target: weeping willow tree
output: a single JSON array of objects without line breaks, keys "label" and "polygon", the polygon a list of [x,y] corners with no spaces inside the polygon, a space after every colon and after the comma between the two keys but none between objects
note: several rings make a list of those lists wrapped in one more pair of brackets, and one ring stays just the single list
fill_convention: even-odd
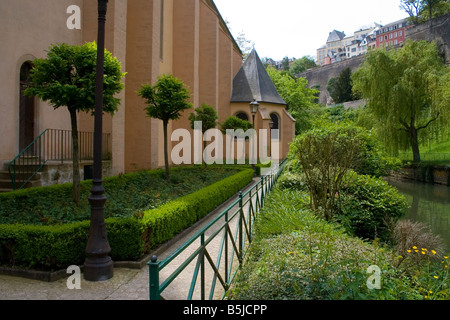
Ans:
[{"label": "weeping willow tree", "polygon": [[420,162],[420,143],[433,138],[438,134],[446,134],[450,112],[449,85],[449,67],[446,67],[435,43],[424,41],[417,42],[408,40],[401,49],[393,50],[378,49],[370,52],[361,68],[354,73],[352,77],[355,91],[368,101],[367,110],[374,118],[374,127],[385,144],[387,151],[396,156],[400,150],[412,149],[414,162]]}]

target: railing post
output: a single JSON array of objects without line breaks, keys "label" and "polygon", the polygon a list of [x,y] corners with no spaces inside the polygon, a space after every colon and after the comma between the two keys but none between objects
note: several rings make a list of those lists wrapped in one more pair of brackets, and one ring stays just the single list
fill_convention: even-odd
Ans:
[{"label": "railing post", "polygon": [[160,295],[159,276],[159,262],[157,258],[158,257],[154,255],[153,257],[152,255],[150,262],[148,263],[149,267],[149,278],[150,296],[150,300],[159,300],[161,299]]},{"label": "railing post", "polygon": [[64,152],[64,131],[60,131],[61,138],[60,139],[60,156],[61,164],[63,164]]},{"label": "railing post", "polygon": [[201,245],[202,249],[200,255],[201,253],[201,258],[200,256],[201,262],[201,269],[200,273],[201,283],[201,299],[202,301],[205,300],[205,249],[206,251],[205,244],[205,235],[203,232],[201,235]]},{"label": "railing post", "polygon": [[240,249],[239,255],[239,259],[242,264],[243,258],[243,220],[242,222],[243,216],[243,195],[242,191],[240,191],[239,196],[239,251]]},{"label": "railing post", "polygon": [[226,211],[225,214],[225,222],[226,226],[224,230],[224,237],[225,255],[225,282],[227,283],[229,282],[228,267],[228,230],[227,230],[229,226],[228,215],[228,211]]},{"label": "railing post", "polygon": [[264,206],[263,205],[264,197],[265,181],[264,176],[262,176],[261,179],[261,196],[260,207]]}]

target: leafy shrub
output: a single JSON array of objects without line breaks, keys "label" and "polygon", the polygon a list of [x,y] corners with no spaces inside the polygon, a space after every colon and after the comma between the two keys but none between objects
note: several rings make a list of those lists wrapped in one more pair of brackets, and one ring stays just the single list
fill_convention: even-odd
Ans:
[{"label": "leafy shrub", "polygon": [[377,237],[385,241],[390,241],[391,237],[391,231],[390,226],[406,213],[408,205],[404,197],[396,189],[380,178],[366,175],[361,175],[351,172],[344,177],[344,185],[339,195],[339,205],[337,219],[345,228],[351,234],[364,239],[373,239]]},{"label": "leafy shrub", "polygon": [[325,121],[318,123],[318,126],[297,137],[291,145],[290,150],[290,157],[298,160],[300,165],[310,192],[311,206],[312,210],[322,214],[327,221],[331,220],[334,216],[335,204],[335,194],[341,190],[343,176],[358,164],[359,160],[358,158],[364,145],[359,128],[350,123],[331,123]]},{"label": "leafy shrub", "polygon": [[[308,195],[303,192],[286,189],[282,190],[277,187],[266,199],[265,204],[256,221],[254,241],[250,247],[249,255],[237,276],[234,285],[227,295],[227,299],[246,300],[298,300],[321,299],[325,300],[336,299],[418,299],[422,297],[410,284],[410,280],[393,267],[390,251],[348,235],[338,224],[321,219],[310,210],[306,204]],[[378,265],[382,271],[382,289],[373,291],[366,286],[369,275],[366,269],[372,265]]]},{"label": "leafy shrub", "polygon": [[277,182],[278,187],[281,189],[291,189],[307,191],[308,190],[308,186],[305,181],[304,175],[288,171],[280,177]]},{"label": "leafy shrub", "polygon": [[[265,200],[265,206],[261,211],[256,220],[254,241],[251,245],[245,262],[236,277],[234,284],[227,294],[227,300],[349,300],[353,299],[376,300],[417,300],[433,298],[445,300],[449,298],[448,256],[444,256],[442,263],[431,265],[426,268],[416,268],[407,273],[401,268],[397,268],[398,260],[393,251],[387,247],[382,247],[375,241],[371,243],[347,234],[339,224],[323,220],[308,208],[308,194],[294,189],[281,189],[277,186]],[[372,273],[368,273],[368,266],[378,266],[381,272],[380,276],[381,284],[380,289],[370,289],[367,284]]]}]

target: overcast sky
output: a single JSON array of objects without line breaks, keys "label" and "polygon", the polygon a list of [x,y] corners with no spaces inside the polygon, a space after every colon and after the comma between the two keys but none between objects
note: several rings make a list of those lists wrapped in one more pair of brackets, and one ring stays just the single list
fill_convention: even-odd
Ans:
[{"label": "overcast sky", "polygon": [[253,42],[260,57],[267,57],[279,60],[287,56],[298,58],[309,55],[315,57],[317,49],[325,44],[330,32],[334,30],[343,31],[346,35],[350,35],[362,26],[375,22],[382,24],[387,24],[408,17],[404,10],[399,8],[401,0],[253,0],[214,0],[224,20],[228,21],[230,29],[235,39],[242,30],[248,40]]}]

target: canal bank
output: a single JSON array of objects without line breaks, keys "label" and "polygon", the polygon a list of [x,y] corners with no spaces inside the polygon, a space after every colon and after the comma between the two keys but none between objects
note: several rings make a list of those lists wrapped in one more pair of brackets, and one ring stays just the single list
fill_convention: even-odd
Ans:
[{"label": "canal bank", "polygon": [[398,179],[404,179],[427,183],[436,184],[447,186],[450,186],[450,165],[441,165],[425,164],[419,163],[421,164],[410,164],[406,166],[401,170],[392,174],[391,177]]},{"label": "canal bank", "polygon": [[406,199],[409,205],[409,209],[407,213],[402,219],[408,219],[414,221],[425,223],[430,227],[433,233],[440,236],[446,246],[447,253],[450,251],[450,187],[447,185],[420,181],[403,176],[393,175],[387,179],[388,183],[396,188]]}]

